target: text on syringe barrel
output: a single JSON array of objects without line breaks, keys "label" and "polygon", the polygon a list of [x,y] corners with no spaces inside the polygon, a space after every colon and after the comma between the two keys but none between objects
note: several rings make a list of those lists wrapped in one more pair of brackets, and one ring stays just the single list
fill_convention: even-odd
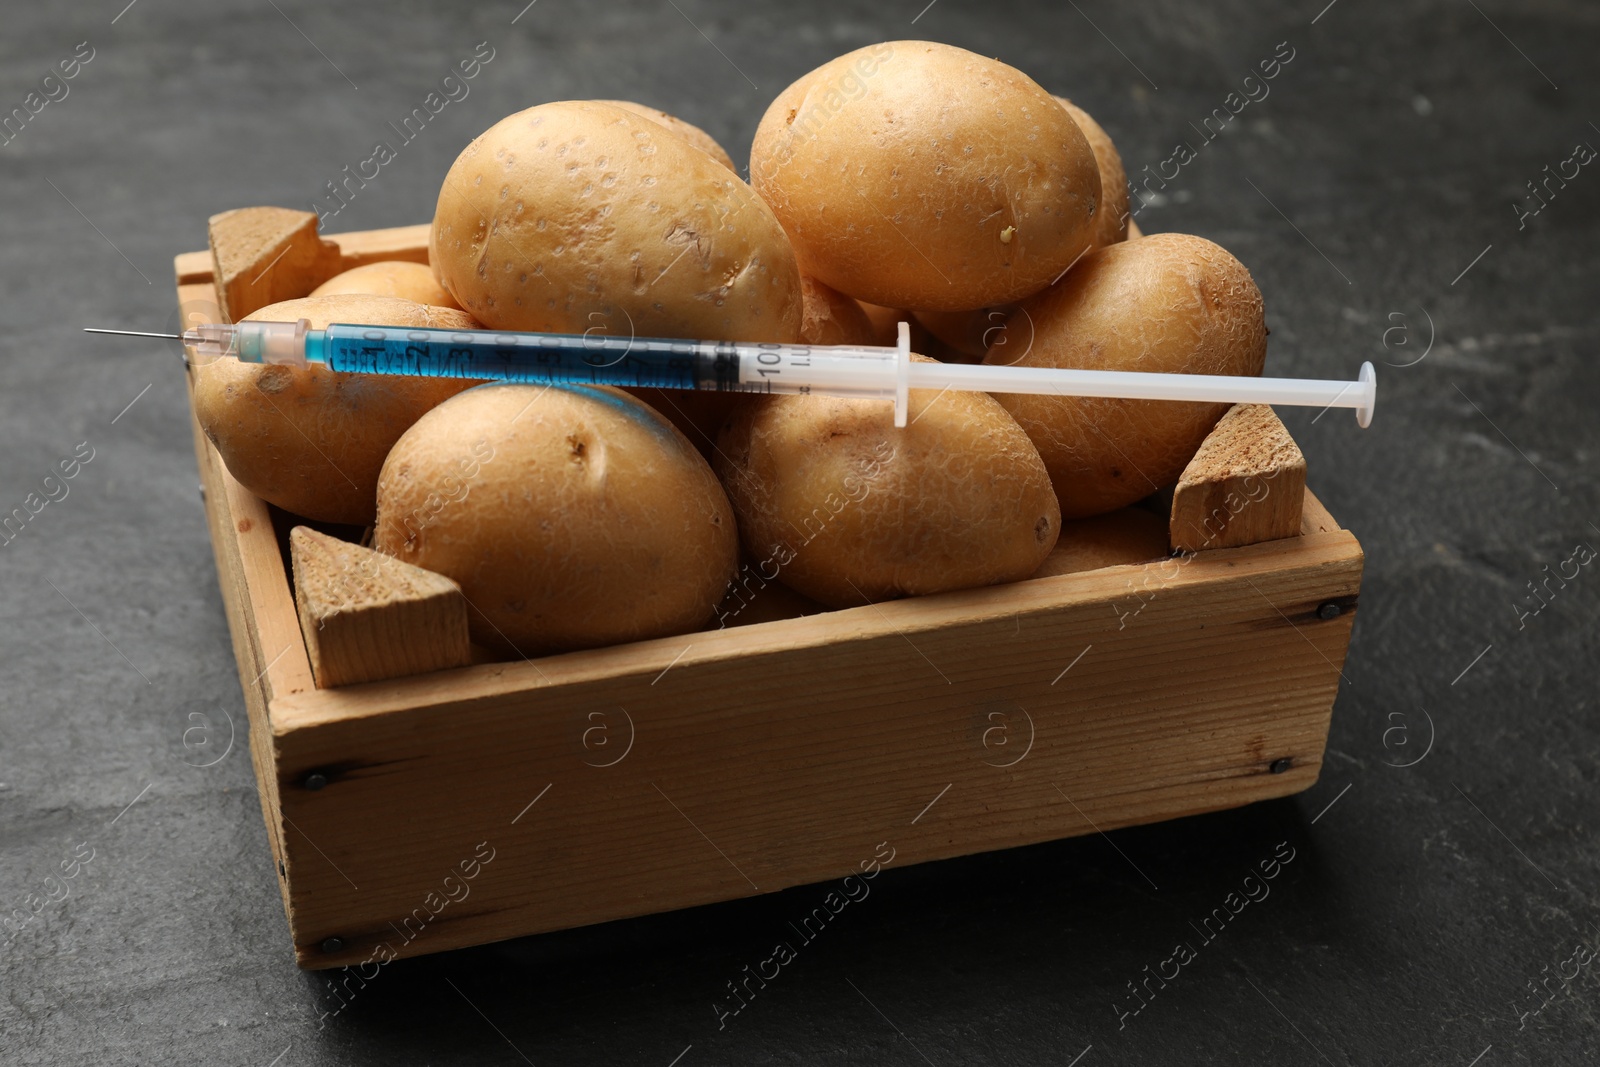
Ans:
[{"label": "text on syringe barrel", "polygon": [[332,371],[495,380],[534,384],[582,384],[777,393],[827,392],[834,395],[883,396],[892,394],[892,348],[812,349],[808,346],[652,338],[624,338],[599,334],[573,335],[388,328],[333,323],[323,334],[321,359]]}]

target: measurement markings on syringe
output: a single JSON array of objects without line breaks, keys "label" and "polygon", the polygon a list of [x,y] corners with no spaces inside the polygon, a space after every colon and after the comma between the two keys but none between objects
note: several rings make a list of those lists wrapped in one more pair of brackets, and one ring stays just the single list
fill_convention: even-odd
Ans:
[{"label": "measurement markings on syringe", "polygon": [[810,368],[812,351],[809,346],[767,344],[759,344],[753,363],[747,355],[741,355],[739,366],[739,383],[746,391],[810,393],[810,384],[805,384],[793,389],[781,388],[781,376],[786,366],[797,368]]}]

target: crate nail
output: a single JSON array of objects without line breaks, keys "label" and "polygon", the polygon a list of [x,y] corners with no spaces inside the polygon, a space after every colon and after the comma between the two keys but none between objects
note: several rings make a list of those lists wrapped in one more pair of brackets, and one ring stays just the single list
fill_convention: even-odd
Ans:
[{"label": "crate nail", "polygon": [[325,772],[315,771],[306,775],[302,782],[303,788],[309,791],[318,791],[328,786],[329,780]]},{"label": "crate nail", "polygon": [[1286,757],[1274,760],[1270,765],[1269,769],[1271,774],[1280,774],[1290,769],[1292,765],[1292,758]]},{"label": "crate nail", "polygon": [[1338,617],[1341,613],[1341,608],[1337,603],[1331,601],[1323,603],[1318,609],[1317,613],[1319,617],[1324,620],[1330,620]]},{"label": "crate nail", "polygon": [[334,936],[325,939],[321,944],[322,952],[331,954],[343,951],[345,947],[345,944],[341,937]]}]

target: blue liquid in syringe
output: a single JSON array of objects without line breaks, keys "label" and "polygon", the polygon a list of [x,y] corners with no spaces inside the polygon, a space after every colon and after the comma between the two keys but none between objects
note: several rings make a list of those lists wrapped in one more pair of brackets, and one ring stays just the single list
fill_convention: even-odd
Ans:
[{"label": "blue liquid in syringe", "polygon": [[623,338],[593,334],[578,336],[546,334],[387,328],[332,323],[319,337],[315,331],[307,336],[306,357],[337,372],[487,379],[534,384],[583,384],[690,389],[738,389],[738,354],[732,343],[650,338]]}]

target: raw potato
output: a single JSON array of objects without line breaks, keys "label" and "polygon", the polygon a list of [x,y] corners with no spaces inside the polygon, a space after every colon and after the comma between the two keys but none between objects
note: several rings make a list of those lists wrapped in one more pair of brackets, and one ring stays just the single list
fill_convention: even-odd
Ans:
[{"label": "raw potato", "polygon": [[459,309],[452,295],[439,284],[428,266],[408,261],[381,261],[349,269],[324,282],[310,293],[312,297],[353,294],[392,297],[432,306]]},{"label": "raw potato", "polygon": [[[908,323],[911,352],[930,357],[942,362],[978,362],[982,354],[976,359],[935,337],[921,321],[918,313],[857,301],[867,316],[873,332],[873,345],[895,347],[898,343],[898,323]],[[976,312],[952,314],[983,314]]]},{"label": "raw potato", "polygon": [[801,339],[804,343],[814,345],[874,345],[876,341],[874,326],[859,303],[837,292],[816,279],[802,275],[803,311]]},{"label": "raw potato", "polygon": [[539,105],[502,120],[472,142],[453,163],[441,190],[429,243],[434,274],[468,312],[495,329],[764,341],[798,340],[802,306],[799,273],[789,241],[767,205],[737,175],[657,122],[598,101],[571,101]]},{"label": "raw potato", "polygon": [[709,155],[737,174],[737,168],[729,155],[718,142],[701,128],[664,111],[631,101],[603,100],[597,102],[611,105],[652,120],[664,126]]},{"label": "raw potato", "polygon": [[857,50],[823,65],[785,89],[768,109],[757,131],[751,157],[752,183],[773,209],[792,239],[802,270],[849,296],[889,307],[957,311],[1015,302],[1049,285],[1090,242],[1101,196],[1099,172],[1090,144],[1065,110],[1035,82],[1007,65],[949,45],[902,40]]},{"label": "raw potato", "polygon": [[1030,440],[992,397],[981,393],[913,390],[907,429],[896,430],[888,403],[815,396],[767,396],[740,410],[724,429],[716,464],[739,520],[741,539],[760,572],[825,605],[839,607],[1023,579],[1034,573],[1056,544],[1061,516],[1044,466]]},{"label": "raw potato", "polygon": [[[193,368],[194,406],[198,421],[234,477],[255,495],[309,520],[363,525],[373,521],[379,472],[392,444],[427,410],[476,383],[468,380],[334,373],[323,368],[252,364],[225,358]],[[272,321],[307,319],[319,330],[334,322],[472,330],[480,325],[460,310],[428,306],[396,298],[345,294],[302,298],[273,304],[245,316],[245,320]]]},{"label": "raw potato", "polygon": [[669,389],[651,387],[627,387],[625,391],[645,403],[673,424],[709,462],[714,454],[719,431],[736,406],[747,398],[742,393],[705,390]]},{"label": "raw potato", "polygon": [[[750,399],[747,394],[696,390],[648,388],[628,388],[628,392],[644,401],[674,424],[709,461],[714,457],[719,430],[736,408]],[[803,314],[800,341],[816,345],[877,345],[872,324],[859,304],[811,278],[802,276]]]},{"label": "raw potato", "polygon": [[937,358],[943,358],[932,348],[939,344],[910,311],[891,308],[857,300],[858,304],[866,315],[873,331],[874,344],[887,347],[897,346],[898,340],[898,323],[905,322],[910,326],[911,351]]},{"label": "raw potato", "polygon": [[972,363],[980,362],[988,348],[1004,331],[1007,318],[1015,307],[1007,306],[966,311],[946,312],[915,312],[915,318],[926,330],[952,353],[957,361]]},{"label": "raw potato", "polygon": [[425,415],[393,446],[378,486],[376,549],[457,580],[473,608],[469,621],[474,642],[520,654],[577,649],[688,632],[708,623],[736,569],[737,536],[729,503],[710,468],[676,429],[644,404],[615,389],[489,384],[463,393]]},{"label": "raw potato", "polygon": [[[1018,308],[1031,322],[1032,344],[1019,360],[1014,344],[990,349],[987,363],[1178,373],[1259,375],[1264,367],[1266,335],[1262,297],[1248,270],[1223,248],[1201,237],[1158,233],[1093,252],[1058,284]],[[1049,470],[1065,519],[1113,511],[1175,482],[1227,404],[995,394],[1032,438]]]},{"label": "raw potato", "polygon": [[1065,97],[1055,97],[1074,119],[1093,149],[1101,184],[1101,208],[1096,212],[1093,236],[1095,248],[1125,241],[1129,235],[1129,197],[1124,165],[1109,135],[1091,116]]}]

